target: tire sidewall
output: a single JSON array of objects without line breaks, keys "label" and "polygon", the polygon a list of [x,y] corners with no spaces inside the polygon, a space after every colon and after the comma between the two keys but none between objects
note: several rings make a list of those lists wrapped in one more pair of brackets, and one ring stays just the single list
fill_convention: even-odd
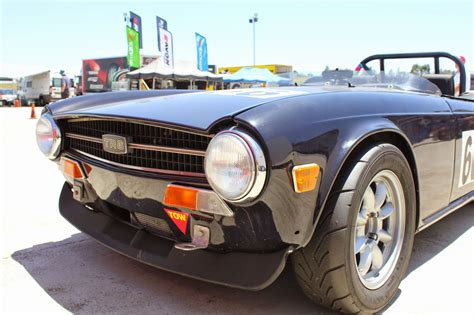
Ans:
[{"label": "tire sidewall", "polygon": [[[346,265],[347,279],[349,279],[349,286],[352,286],[351,291],[355,293],[354,296],[365,309],[370,309],[376,311],[382,308],[393,298],[406,271],[411,253],[412,249],[415,228],[416,212],[416,204],[415,189],[413,181],[413,177],[409,165],[402,152],[393,146],[384,144],[370,149],[366,155],[370,156],[367,165],[360,174],[350,174],[349,178],[358,175],[357,187],[351,202],[350,221],[350,228],[347,234],[348,239],[346,241],[349,250],[346,250]],[[353,254],[354,250],[354,241],[355,233],[354,228],[364,193],[366,189],[376,174],[383,170],[388,170],[393,172],[401,182],[403,189],[405,204],[405,225],[403,242],[401,251],[395,267],[392,273],[388,279],[380,288],[373,290],[366,288],[360,280],[357,272]]]}]

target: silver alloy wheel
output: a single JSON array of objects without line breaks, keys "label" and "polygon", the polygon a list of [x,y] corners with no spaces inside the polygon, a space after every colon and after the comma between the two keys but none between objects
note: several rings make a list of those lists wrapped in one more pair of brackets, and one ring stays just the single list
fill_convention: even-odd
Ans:
[{"label": "silver alloy wheel", "polygon": [[403,188],[397,176],[392,171],[384,170],[374,176],[367,188],[363,196],[355,226],[354,227],[354,259],[358,275],[363,285],[369,289],[378,289],[388,280],[396,265],[400,254],[403,242],[405,225],[405,202]]}]

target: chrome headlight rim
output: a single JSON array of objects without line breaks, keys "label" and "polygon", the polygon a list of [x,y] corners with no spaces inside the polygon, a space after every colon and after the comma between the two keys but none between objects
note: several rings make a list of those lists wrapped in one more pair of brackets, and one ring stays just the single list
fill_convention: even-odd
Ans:
[{"label": "chrome headlight rim", "polygon": [[254,138],[244,131],[237,128],[232,128],[232,129],[221,131],[214,136],[209,145],[205,155],[205,161],[207,160],[209,151],[212,145],[213,140],[218,138],[220,136],[225,135],[233,137],[239,141],[244,147],[246,151],[247,151],[252,162],[253,168],[252,176],[248,187],[240,194],[234,198],[228,198],[219,193],[220,189],[216,188],[212,181],[209,178],[208,173],[205,168],[206,177],[211,188],[218,194],[220,198],[232,203],[237,204],[250,202],[256,199],[262,193],[265,183],[267,174],[267,170],[265,156],[263,150]]},{"label": "chrome headlight rim", "polygon": [[61,131],[59,127],[56,123],[52,116],[49,112],[47,112],[41,116],[39,120],[47,120],[51,127],[51,131],[53,134],[53,142],[49,151],[49,153],[42,152],[47,158],[51,160],[55,160],[59,155],[62,141],[62,136]]}]

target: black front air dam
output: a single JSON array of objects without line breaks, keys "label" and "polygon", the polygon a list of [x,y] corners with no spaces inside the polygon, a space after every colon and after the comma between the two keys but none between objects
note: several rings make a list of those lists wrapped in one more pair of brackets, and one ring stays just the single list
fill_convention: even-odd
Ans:
[{"label": "black front air dam", "polygon": [[133,227],[108,216],[100,212],[94,212],[87,209],[80,203],[73,199],[71,189],[66,182],[62,190],[59,202],[59,207],[61,215],[77,228],[113,250],[144,263],[182,275],[222,285],[250,290],[260,290],[268,286],[277,278],[284,268],[290,247],[276,252],[263,254],[235,252],[223,254],[205,250],[185,251],[174,249],[174,242],[155,236],[147,232]]}]

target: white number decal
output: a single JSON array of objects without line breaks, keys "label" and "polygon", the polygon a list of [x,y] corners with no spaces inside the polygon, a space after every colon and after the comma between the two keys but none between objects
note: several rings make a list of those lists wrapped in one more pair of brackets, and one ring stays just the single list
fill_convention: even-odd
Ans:
[{"label": "white number decal", "polygon": [[461,159],[461,163],[459,181],[458,187],[461,187],[470,183],[474,181],[474,179],[472,175],[473,167],[472,168],[474,153],[474,143],[473,145],[474,137],[474,131],[466,131],[462,132],[462,144]]}]

